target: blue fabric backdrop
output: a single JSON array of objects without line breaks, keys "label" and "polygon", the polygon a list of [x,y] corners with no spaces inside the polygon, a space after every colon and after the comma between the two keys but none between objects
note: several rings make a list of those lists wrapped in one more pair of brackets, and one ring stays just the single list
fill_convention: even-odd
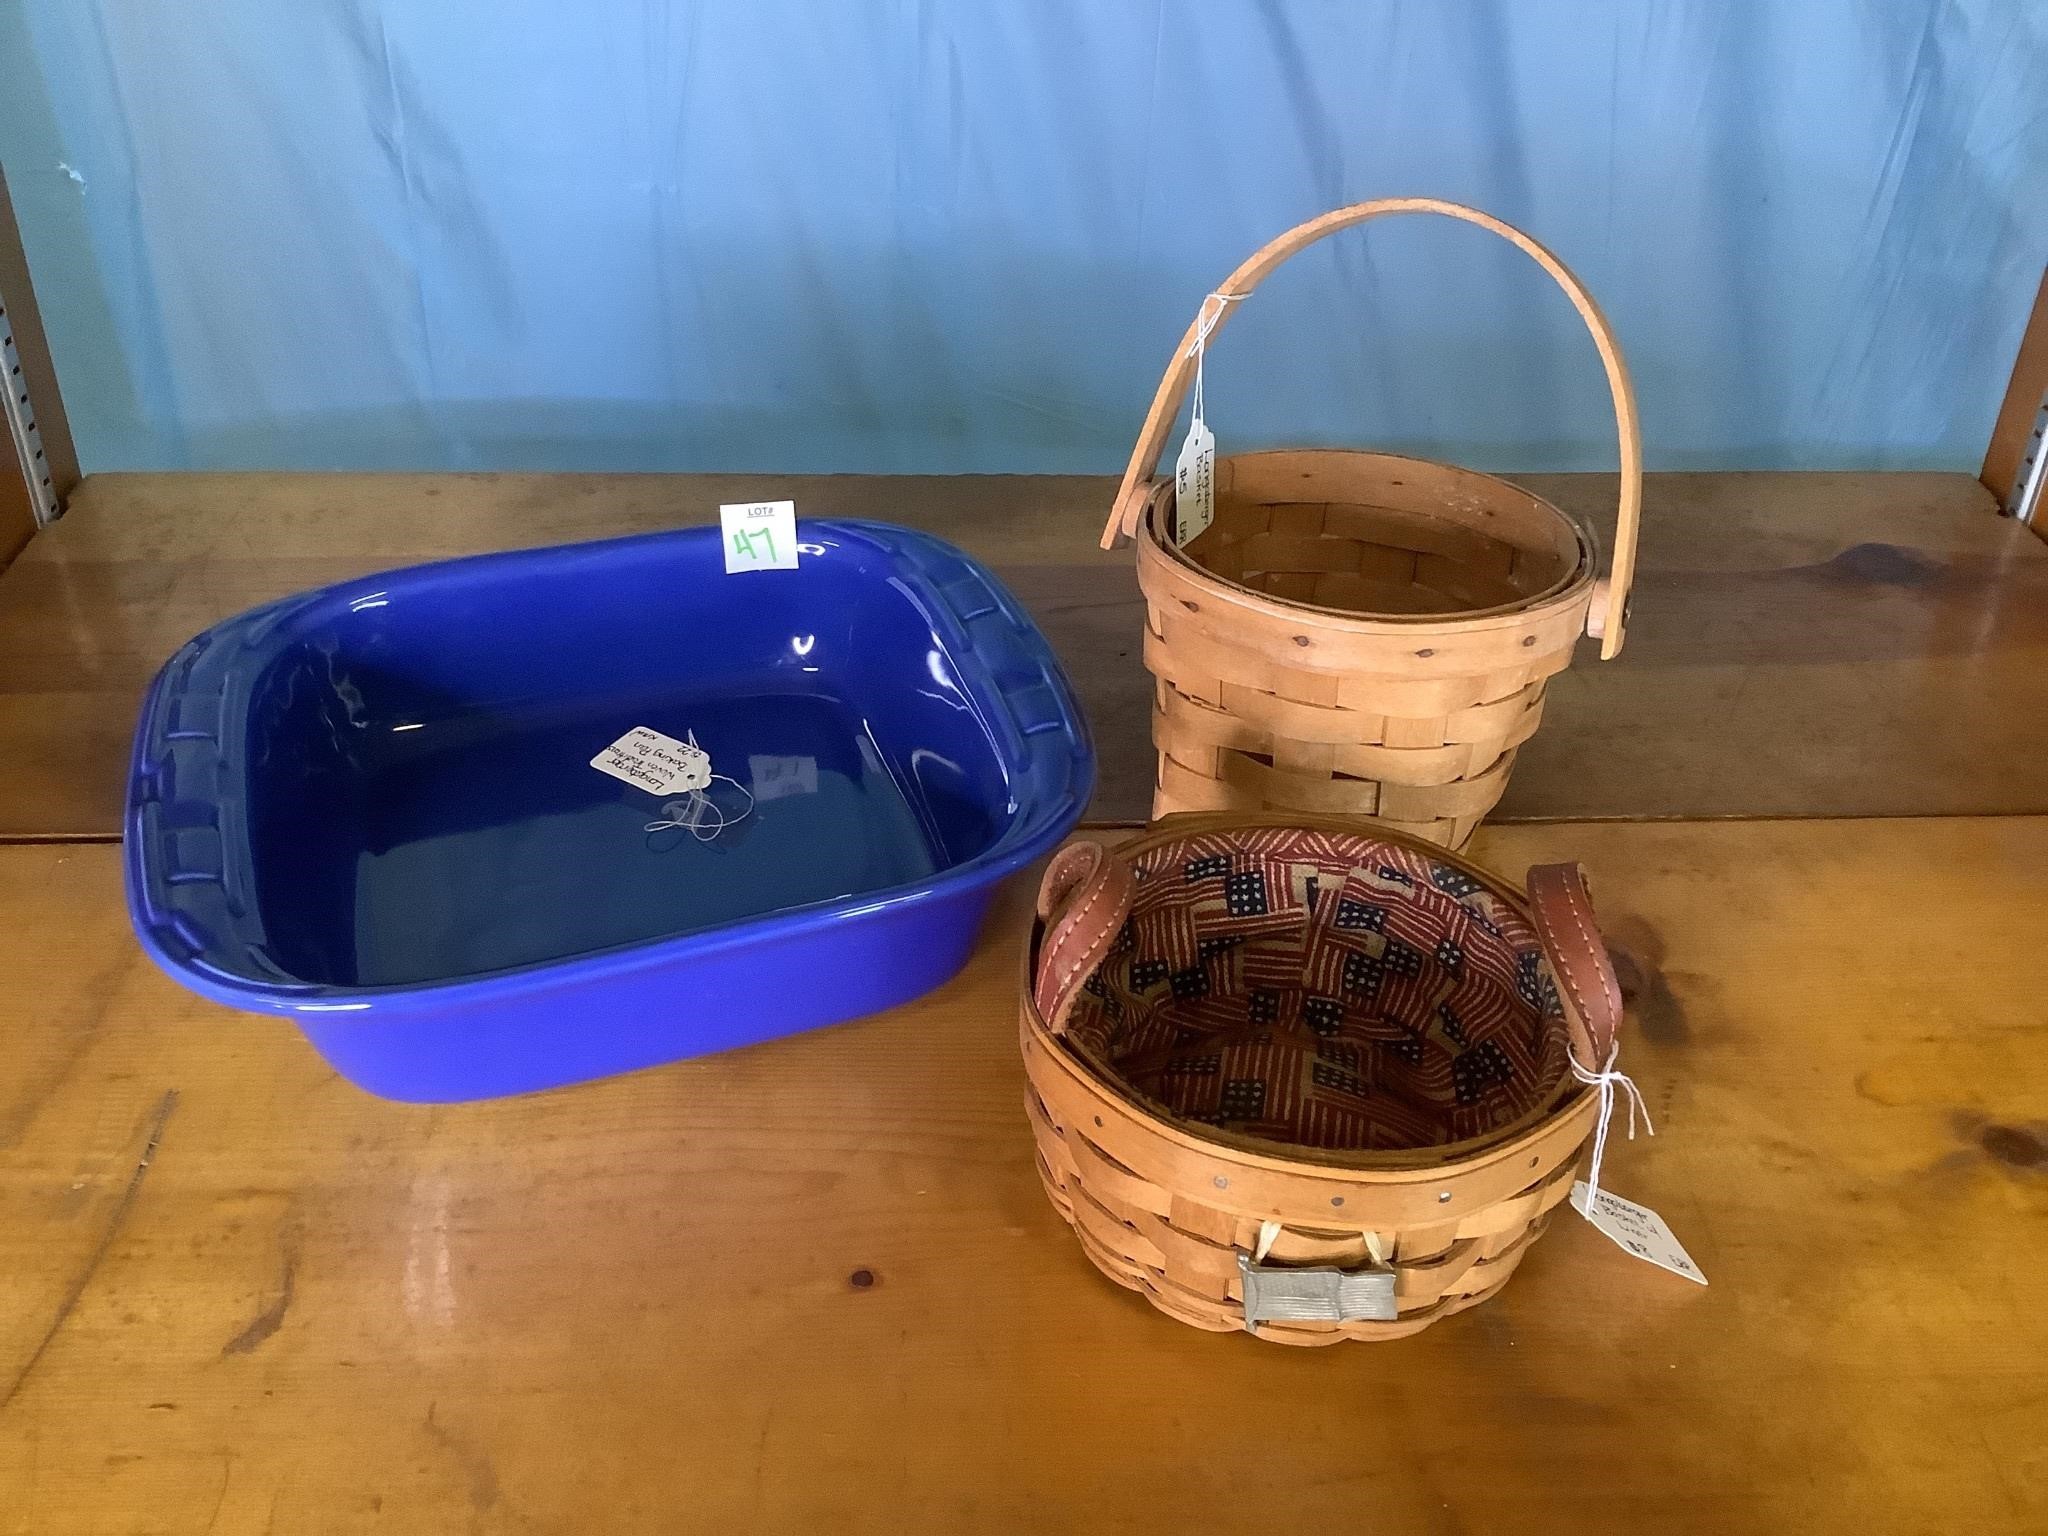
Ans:
[{"label": "blue fabric backdrop", "polygon": [[[1104,471],[1119,467],[1171,344],[1199,300],[1251,247],[1304,216],[1357,198],[1419,191],[1477,203],[1532,230],[1580,270],[1617,323],[1637,378],[1653,467],[1976,466],[2048,245],[2048,7],[2011,0],[1871,4],[1866,0],[1512,0],[1463,4],[1121,0],[450,4],[411,0],[0,0],[0,142],[87,467],[522,467],[934,471]],[[1603,467],[1614,457],[1597,364],[1567,305],[1517,254],[1469,228],[1415,220],[1354,232],[1290,265],[1231,326],[1209,368],[1210,416],[1224,450],[1280,441],[1370,443],[1508,468]]]}]

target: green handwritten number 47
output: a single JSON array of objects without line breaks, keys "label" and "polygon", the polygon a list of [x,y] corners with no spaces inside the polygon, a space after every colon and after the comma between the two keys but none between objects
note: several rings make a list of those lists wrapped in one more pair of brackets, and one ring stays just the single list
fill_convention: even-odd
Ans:
[{"label": "green handwritten number 47", "polygon": [[735,557],[757,564],[764,561],[763,550],[765,546],[765,561],[772,563],[777,559],[772,529],[763,528],[751,530],[736,530],[732,537]]}]

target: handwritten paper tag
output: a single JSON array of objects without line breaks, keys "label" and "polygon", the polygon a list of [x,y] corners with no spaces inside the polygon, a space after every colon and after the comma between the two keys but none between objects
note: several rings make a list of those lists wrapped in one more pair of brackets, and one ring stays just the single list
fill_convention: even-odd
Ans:
[{"label": "handwritten paper tag", "polygon": [[746,571],[797,568],[798,552],[793,500],[745,504],[723,504],[720,508],[726,574]]},{"label": "handwritten paper tag", "polygon": [[1632,1255],[1705,1286],[1708,1282],[1660,1215],[1602,1188],[1588,1209],[1588,1185],[1583,1181],[1575,1181],[1570,1197],[1571,1205],[1595,1227]]},{"label": "handwritten paper tag", "polygon": [[1213,519],[1215,438],[1198,414],[1193,419],[1176,463],[1175,542],[1183,548],[1207,528]]},{"label": "handwritten paper tag", "polygon": [[635,727],[590,760],[590,766],[656,796],[668,796],[708,788],[712,775],[710,757],[693,741],[680,741],[646,727]]}]

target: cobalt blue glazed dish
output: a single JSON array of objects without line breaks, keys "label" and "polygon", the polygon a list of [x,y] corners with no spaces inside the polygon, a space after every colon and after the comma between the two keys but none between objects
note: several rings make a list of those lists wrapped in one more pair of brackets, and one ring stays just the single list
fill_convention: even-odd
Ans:
[{"label": "cobalt blue glazed dish", "polygon": [[[758,1041],[894,1006],[941,984],[966,960],[997,882],[1053,847],[1080,816],[1093,785],[1093,750],[1069,684],[1036,626],[983,567],[935,537],[875,523],[804,521],[797,568],[726,573],[715,527],[459,560],[350,581],[253,610],[195,637],[166,664],[147,695],[134,752],[125,823],[128,905],[143,947],[177,981],[228,1006],[289,1016],[340,1073],[373,1093],[409,1101],[452,1101],[531,1091]],[[600,768],[592,759],[636,731],[708,753],[710,811]]]}]

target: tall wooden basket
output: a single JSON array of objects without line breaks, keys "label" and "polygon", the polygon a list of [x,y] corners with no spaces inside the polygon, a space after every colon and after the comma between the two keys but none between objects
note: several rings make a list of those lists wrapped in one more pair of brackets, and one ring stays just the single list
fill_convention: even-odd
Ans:
[{"label": "tall wooden basket", "polygon": [[1247,808],[1370,816],[1441,845],[1461,848],[1504,791],[1517,748],[1539,724],[1546,680],[1569,665],[1580,633],[1600,638],[1603,660],[1621,650],[1633,572],[1641,489],[1639,428],[1627,370],[1609,325],[1579,280],[1545,247],[1512,226],[1469,207],[1428,199],[1388,199],[1341,208],[1294,228],[1252,255],[1216,292],[1240,300],[1289,256],[1327,235],[1384,215],[1429,212],[1490,229],[1531,256],[1566,292],[1591,332],[1607,374],[1620,436],[1620,500],[1610,576],[1600,579],[1593,532],[1543,499],[1493,476],[1430,461],[1356,451],[1265,451],[1217,460],[1212,524],[1182,549],[1173,541],[1174,482],[1152,476],[1194,372],[1197,337],[1212,337],[1234,306],[1212,297],[1185,336],[1155,396],[1104,532],[1103,547],[1132,535],[1149,617],[1143,655],[1156,680],[1153,726],[1158,766],[1154,813]]},{"label": "tall wooden basket", "polygon": [[1112,850],[1087,840],[1068,845],[1047,868],[1019,1000],[1028,1110],[1045,1190],[1096,1268],[1176,1319],[1210,1331],[1248,1330],[1268,1341],[1307,1345],[1401,1337],[1485,1299],[1501,1288],[1567,1195],[1601,1106],[1567,1061],[1611,1064],[1623,1005],[1577,865],[1531,869],[1527,892],[1437,846],[1349,819],[1234,814],[1177,815]]}]

